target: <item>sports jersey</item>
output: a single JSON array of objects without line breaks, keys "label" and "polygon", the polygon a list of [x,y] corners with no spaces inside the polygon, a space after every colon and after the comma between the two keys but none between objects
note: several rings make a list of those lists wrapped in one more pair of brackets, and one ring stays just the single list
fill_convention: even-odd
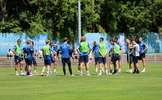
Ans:
[{"label": "sports jersey", "polygon": [[71,46],[67,43],[63,43],[62,45],[61,43],[59,50],[61,50],[62,54],[62,58],[69,58],[69,51],[71,48]]},{"label": "sports jersey", "polygon": [[139,51],[140,49],[139,44],[135,43],[137,44],[133,45],[134,52],[134,56],[139,56]]},{"label": "sports jersey", "polygon": [[120,52],[120,46],[117,44],[115,44],[114,47],[115,51],[115,55],[118,55]]},{"label": "sports jersey", "polygon": [[98,44],[97,46],[93,46],[93,51],[95,55],[95,58],[98,58],[98,52],[99,54],[98,49]]},{"label": "sports jersey", "polygon": [[[147,45],[143,42],[139,42],[140,50],[140,55],[141,53],[145,48],[146,46]],[[144,52],[145,54],[145,51]]]},{"label": "sports jersey", "polygon": [[[102,43],[101,42],[98,46],[98,49],[100,49],[100,51],[104,56],[105,52],[104,51],[106,51],[107,47],[106,44]],[[99,46],[104,45],[105,45],[105,48],[104,49],[106,49],[102,52],[101,50],[102,48]],[[99,57],[103,57],[99,54],[101,53],[98,53]]]},{"label": "sports jersey", "polygon": [[[132,52],[133,49],[129,49],[129,53]],[[128,54],[128,43],[127,45],[127,56]],[[134,47],[132,46],[134,45],[130,44],[131,47]],[[133,53],[129,54],[133,56]]]},{"label": "sports jersey", "polygon": [[[85,56],[88,55],[88,52],[81,52],[80,57],[81,56]],[[86,42],[82,42],[80,43],[79,44],[79,50],[81,51],[81,43],[88,43]],[[89,47],[89,42],[88,44],[88,49]]]},{"label": "sports jersey", "polygon": [[[44,56],[44,60],[51,60],[51,54],[46,55],[44,54],[44,50],[42,49]],[[45,45],[45,46],[49,46],[49,51],[52,51],[51,47],[49,45]]]},{"label": "sports jersey", "polygon": [[57,50],[57,46],[54,46],[53,44],[52,49],[53,50],[56,52]]},{"label": "sports jersey", "polygon": [[25,53],[27,54],[27,58],[33,57],[32,56],[33,51],[34,52],[32,48],[32,46],[28,46],[28,44],[24,49]]},{"label": "sports jersey", "polygon": [[122,47],[120,43],[119,42],[115,43],[118,44],[120,46],[120,50],[121,50],[121,46]]},{"label": "sports jersey", "polygon": [[[15,45],[13,49],[14,49],[16,54],[18,54],[19,54],[19,58],[21,54],[20,45]],[[14,55],[16,56],[18,55]]]}]

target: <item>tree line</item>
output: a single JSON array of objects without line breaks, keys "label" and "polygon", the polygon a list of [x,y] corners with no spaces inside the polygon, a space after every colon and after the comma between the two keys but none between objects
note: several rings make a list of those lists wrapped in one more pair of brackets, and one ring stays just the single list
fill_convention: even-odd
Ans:
[{"label": "tree line", "polygon": [[[62,39],[64,36],[68,37],[70,42],[74,42],[74,38],[76,38],[78,34],[78,0],[0,0],[1,4],[1,10],[0,15],[1,13],[0,20],[1,18],[0,27],[0,33],[25,33],[31,37],[35,36],[39,34],[48,34],[49,39],[54,39],[58,38]],[[89,32],[92,33],[107,33],[113,37],[121,33],[125,33],[129,37],[137,38],[141,36],[145,36],[153,32],[158,32],[158,33],[162,31],[162,0],[81,0],[81,15],[82,35]]]}]

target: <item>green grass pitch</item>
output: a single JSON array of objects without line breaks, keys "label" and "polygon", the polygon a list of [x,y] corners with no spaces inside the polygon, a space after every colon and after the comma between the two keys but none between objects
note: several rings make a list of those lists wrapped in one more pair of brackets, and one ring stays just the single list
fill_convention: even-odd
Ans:
[{"label": "green grass pitch", "polygon": [[[50,77],[35,75],[31,77],[23,76],[16,76],[14,72],[14,68],[1,68],[0,71],[0,100],[77,100],[113,100],[162,100],[162,65],[159,63],[155,63],[151,64],[146,64],[146,71],[145,73],[135,74],[130,74],[125,72],[127,69],[127,65],[125,64],[122,65],[122,72],[119,72],[118,75],[110,75],[106,76],[104,71],[103,76],[97,76],[98,72],[96,74],[94,65],[90,67],[90,72],[91,76],[86,76],[86,72],[84,68],[83,73],[84,76],[79,76],[79,74],[77,71],[77,66],[72,66],[73,72],[76,76],[73,77],[69,75],[68,67],[66,65],[66,69],[67,75],[65,78],[63,75],[62,66],[58,66],[57,69],[58,73],[57,74],[53,73],[50,74]],[[41,73],[42,67],[38,67],[37,72]],[[140,68],[142,71],[143,67],[142,64],[140,64]],[[20,73],[20,70],[17,71]],[[53,72],[53,68],[52,66],[52,70]],[[33,72],[33,67],[32,70]],[[46,70],[45,73],[46,75]]]}]

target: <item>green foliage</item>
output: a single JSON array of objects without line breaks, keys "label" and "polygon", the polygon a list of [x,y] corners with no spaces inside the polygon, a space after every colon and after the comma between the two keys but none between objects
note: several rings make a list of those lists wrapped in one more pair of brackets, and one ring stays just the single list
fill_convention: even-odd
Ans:
[{"label": "green foliage", "polygon": [[[152,32],[162,32],[162,0],[81,0],[81,7],[82,35],[89,32],[93,33],[97,32],[102,33],[107,33],[111,36],[114,37],[121,33],[125,33],[128,37],[132,37],[137,38],[141,36],[145,37],[147,35]],[[0,32],[7,33],[27,33],[27,35],[32,37],[41,34],[48,34],[50,39],[57,39],[55,38],[63,39],[64,37],[68,37],[70,43],[74,42],[78,34],[78,0],[18,0],[14,1],[8,1],[7,4],[5,23],[0,23]],[[0,15],[0,20],[2,17]]]}]

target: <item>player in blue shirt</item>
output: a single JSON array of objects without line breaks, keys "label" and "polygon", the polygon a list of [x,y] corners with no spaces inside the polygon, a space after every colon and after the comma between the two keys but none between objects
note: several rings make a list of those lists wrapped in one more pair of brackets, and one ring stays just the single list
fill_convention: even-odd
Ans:
[{"label": "player in blue shirt", "polygon": [[[56,68],[57,67],[57,62],[56,61],[55,58],[51,59],[53,64],[54,64],[54,73],[57,73]],[[52,50],[53,57],[56,55],[56,52],[55,51],[56,49],[53,48]],[[54,47],[56,45],[51,42],[50,42],[50,45],[52,49],[52,47]],[[50,73],[53,73],[51,72],[51,68],[50,68]],[[51,58],[52,58],[52,57]]]},{"label": "player in blue shirt", "polygon": [[145,52],[148,48],[149,47],[145,44],[147,43],[144,43],[142,37],[139,38],[140,54],[140,60],[142,60],[143,66],[143,70],[140,72],[145,72],[145,66],[146,68],[145,61]]},{"label": "player in blue shirt", "polygon": [[[36,72],[37,64],[35,54],[37,53],[33,52],[32,55],[32,63],[34,66],[34,74],[39,74]],[[32,40],[32,48],[34,52],[34,42]]]},{"label": "player in blue shirt", "polygon": [[[70,58],[72,58],[72,54],[70,45],[66,42],[68,42],[68,39],[65,37],[63,40],[64,43],[60,45],[60,47],[57,52],[57,56],[59,56],[59,51],[63,52],[62,53],[62,60],[63,68],[64,76],[66,76],[66,72],[65,65],[67,63],[69,68],[70,76],[74,76],[72,73],[71,63]],[[70,55],[70,56],[69,57],[69,55]]]},{"label": "player in blue shirt", "polygon": [[[120,56],[118,61],[119,65],[119,72],[121,72],[121,54],[123,51],[123,47],[119,42],[115,43],[118,44],[120,47],[120,52],[119,56]],[[118,42],[118,37],[113,38],[116,39]]]},{"label": "player in blue shirt", "polygon": [[[129,65],[130,69],[128,70],[131,74],[133,71],[133,55],[134,57],[133,53],[129,54],[131,52],[132,52],[133,49],[129,49],[129,44],[131,48],[132,47],[134,46],[131,44],[131,39],[126,39],[127,47],[127,61]],[[129,61],[128,58],[128,53],[129,55]]]},{"label": "player in blue shirt", "polygon": [[[90,44],[86,42],[86,38],[87,37],[83,36],[82,35],[81,40],[83,42],[79,43],[79,47],[77,47],[77,50],[80,55],[79,60],[81,62],[80,65],[80,76],[84,75],[82,74],[83,64],[85,61],[87,73],[87,76],[90,76],[89,71],[88,59],[88,55],[89,55],[92,49],[89,45]],[[89,54],[88,52],[89,50]]]},{"label": "player in blue shirt", "polygon": [[[95,58],[94,56],[95,60],[95,64],[96,72],[98,72],[98,45],[96,41],[94,41],[93,44],[94,45],[93,48],[92,53],[94,53],[94,54]],[[102,66],[102,68],[103,68],[103,67]]]},{"label": "player in blue shirt", "polygon": [[45,68],[44,66],[42,72],[41,76],[43,76],[44,71],[46,67],[48,67],[47,70],[47,76],[49,76],[49,72],[51,65],[52,61],[51,60],[51,56],[53,60],[52,48],[51,50],[50,44],[50,40],[46,40],[45,42],[46,44],[47,45],[43,46],[43,54],[44,62]]},{"label": "player in blue shirt", "polygon": [[12,51],[15,55],[14,59],[15,57],[15,74],[18,75],[19,75],[17,71],[18,63],[20,63],[20,67],[21,75],[25,75],[24,74],[22,70],[23,63],[22,62],[22,61],[20,57],[21,52],[20,48],[21,49],[20,47],[21,41],[19,38],[17,41],[17,45],[15,45]]},{"label": "player in blue shirt", "polygon": [[27,75],[30,76],[31,76],[30,72],[31,72],[32,58],[32,53],[34,53],[32,46],[32,43],[29,39],[26,43],[27,45],[24,49],[24,50],[27,55],[26,59],[27,67]]}]

